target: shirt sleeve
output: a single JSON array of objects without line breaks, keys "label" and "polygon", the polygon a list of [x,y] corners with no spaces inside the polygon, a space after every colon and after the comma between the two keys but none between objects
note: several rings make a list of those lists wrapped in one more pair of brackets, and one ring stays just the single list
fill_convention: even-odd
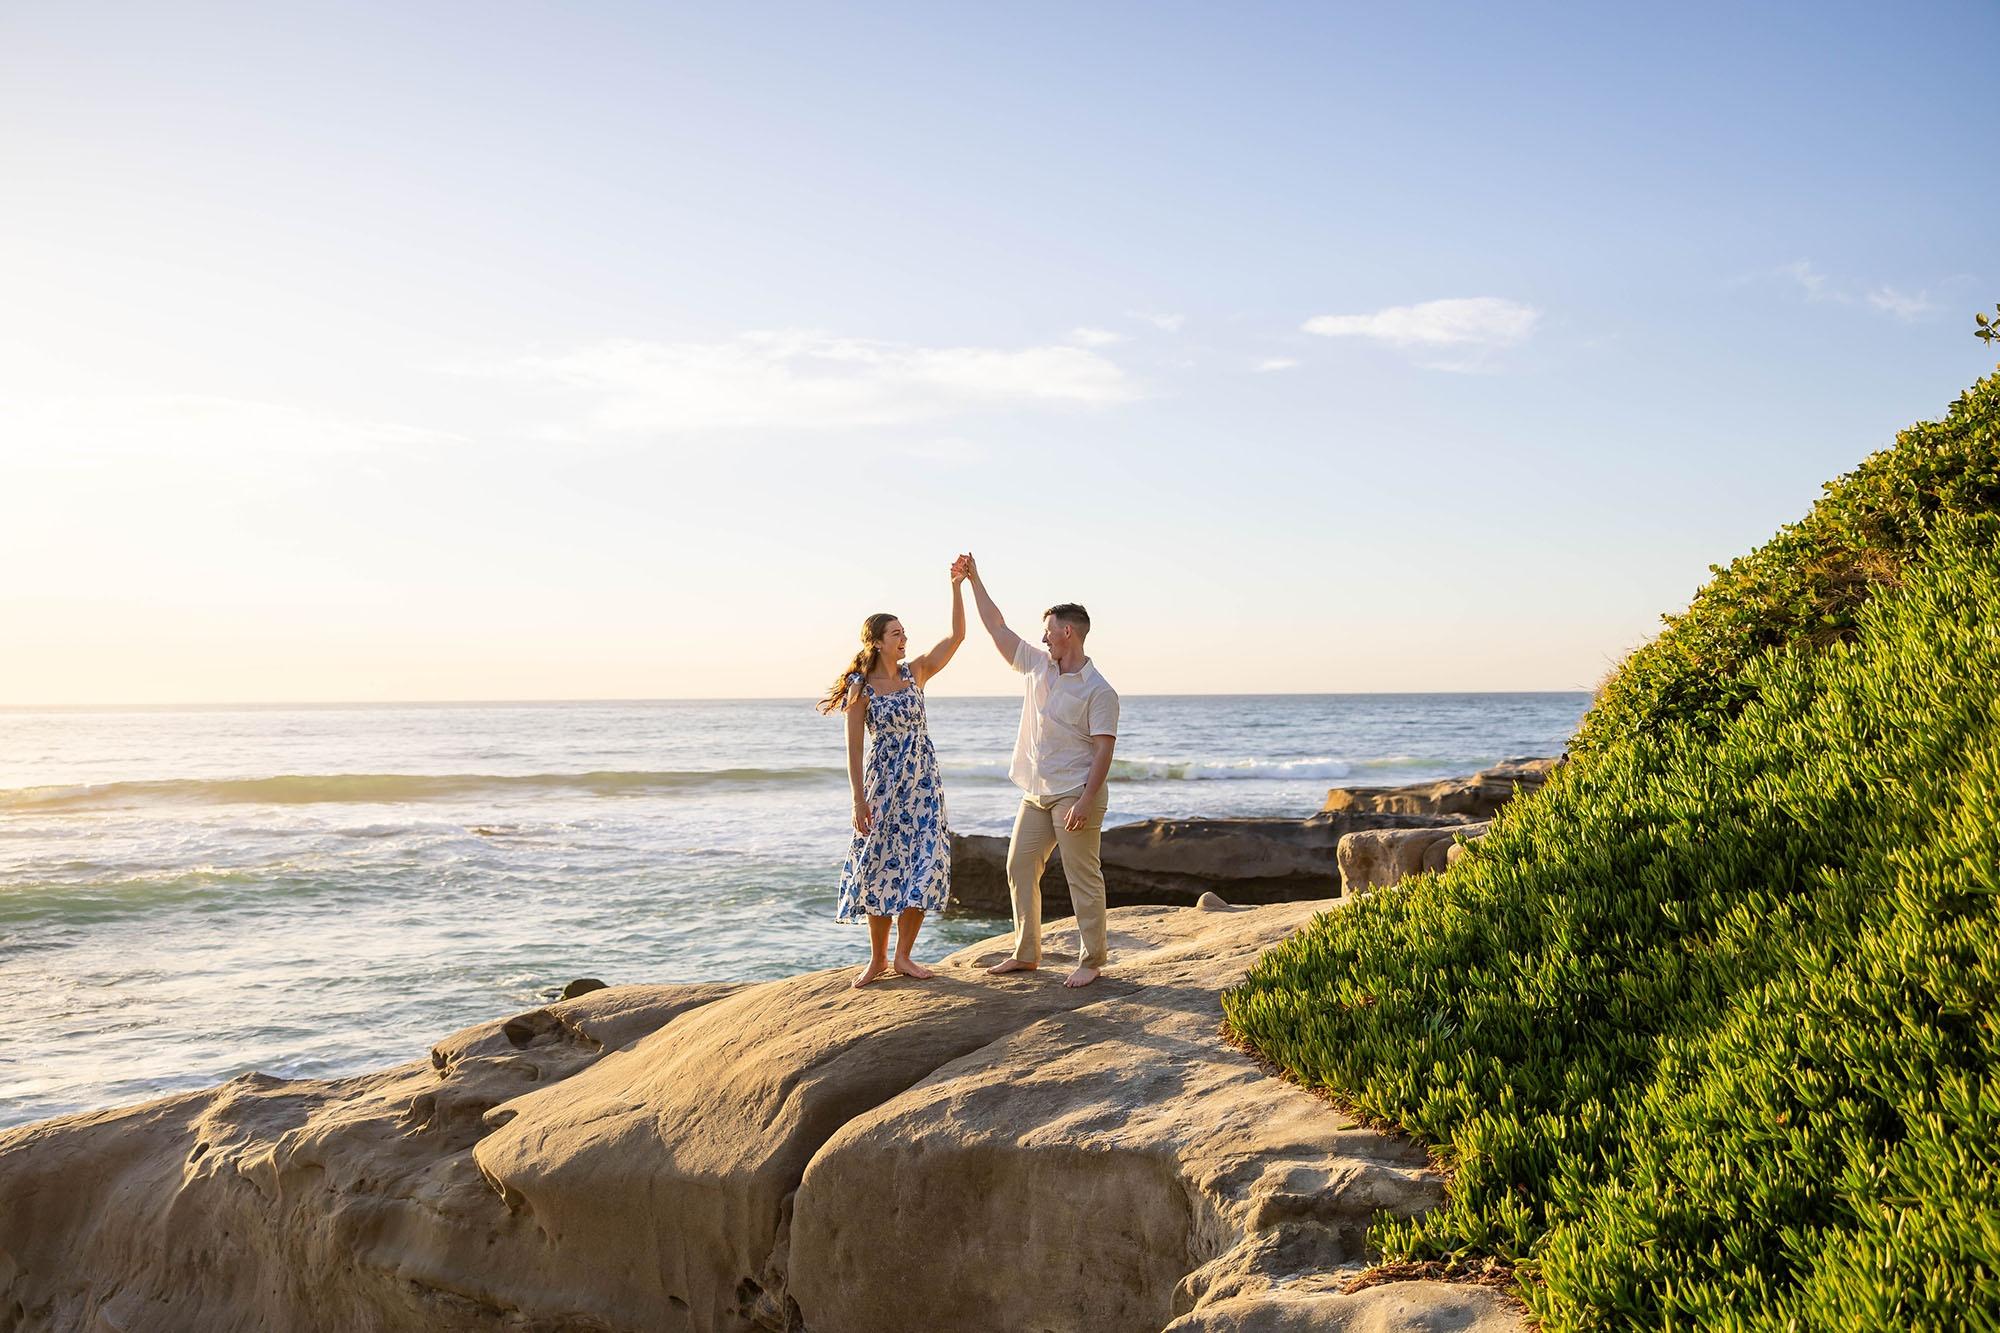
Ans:
[{"label": "shirt sleeve", "polygon": [[1046,660],[1045,654],[1040,653],[1025,639],[1020,639],[1015,650],[1012,664],[1015,671],[1024,674],[1031,674],[1036,668],[1038,658]]},{"label": "shirt sleeve", "polygon": [[1092,695],[1088,708],[1088,729],[1092,736],[1117,736],[1120,706],[1116,692],[1107,686]]}]

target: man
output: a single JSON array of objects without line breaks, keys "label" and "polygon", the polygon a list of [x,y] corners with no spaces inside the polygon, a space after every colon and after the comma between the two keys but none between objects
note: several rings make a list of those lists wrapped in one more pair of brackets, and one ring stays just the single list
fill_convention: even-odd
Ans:
[{"label": "man", "polygon": [[959,557],[980,617],[1000,654],[1027,680],[1010,777],[1024,792],[1008,848],[1007,873],[1016,932],[1012,956],[987,969],[996,974],[1036,969],[1040,960],[1041,911],[1040,880],[1053,846],[1060,848],[1080,937],[1080,964],[1064,981],[1068,987],[1082,987],[1098,979],[1107,963],[1105,889],[1100,860],[1101,825],[1109,798],[1105,786],[1117,734],[1119,699],[1084,651],[1091,620],[1082,606],[1065,602],[1044,613],[1041,653],[1009,629],[983,584],[971,554]]}]

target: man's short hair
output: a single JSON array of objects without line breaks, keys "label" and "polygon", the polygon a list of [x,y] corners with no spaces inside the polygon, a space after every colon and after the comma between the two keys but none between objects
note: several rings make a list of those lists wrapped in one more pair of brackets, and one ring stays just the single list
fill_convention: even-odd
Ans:
[{"label": "man's short hair", "polygon": [[1087,635],[1091,625],[1089,614],[1082,605],[1073,603],[1062,603],[1051,607],[1044,612],[1044,617],[1053,617],[1072,626],[1081,635]]}]

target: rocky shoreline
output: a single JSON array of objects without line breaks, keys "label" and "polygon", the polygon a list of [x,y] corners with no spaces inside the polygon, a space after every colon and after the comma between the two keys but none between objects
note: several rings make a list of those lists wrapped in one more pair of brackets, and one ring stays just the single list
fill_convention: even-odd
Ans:
[{"label": "rocky shoreline", "polygon": [[[1460,836],[1478,837],[1494,814],[1518,793],[1537,791],[1558,760],[1516,757],[1466,778],[1397,787],[1334,788],[1319,813],[1303,820],[1256,818],[1150,820],[1106,829],[1102,841],[1102,862],[1109,905],[1192,905],[1208,890],[1239,904],[1277,903],[1366,891],[1424,869],[1441,869],[1451,844]],[[1006,837],[953,834],[954,900],[965,909],[1005,916],[1011,909],[1005,874]],[[1059,852],[1053,855],[1041,885],[1045,920],[1071,915]],[[1369,836],[1348,842],[1351,833]]]},{"label": "rocky shoreline", "polygon": [[[1494,1330],[1520,1327],[1519,1311],[1491,1288],[1414,1279],[1355,1288],[1374,1216],[1420,1212],[1442,1199],[1442,1182],[1417,1144],[1367,1129],[1224,1042],[1219,998],[1267,947],[1334,905],[1356,847],[1377,848],[1359,874],[1391,875],[1411,847],[1453,846],[1517,791],[1538,786],[1552,760],[1419,788],[1337,790],[1310,820],[1149,821],[1105,835],[1114,968],[1080,992],[1059,985],[1066,956],[1051,951],[1044,971],[995,979],[981,970],[1006,950],[1003,936],[942,959],[934,982],[893,979],[854,992],[845,968],[752,985],[612,986],[450,1035],[415,1063],[352,1078],[296,1081],[249,1074],[209,1090],[0,1131],[0,1332],[302,1329],[716,1330],[827,1333],[849,1330]],[[959,839],[961,898],[1005,910],[1004,840]],[[1067,914],[1066,889],[1055,866],[1044,888],[1049,916]]]},{"label": "rocky shoreline", "polygon": [[846,968],[754,985],[616,986],[451,1035],[418,1062],[351,1079],[286,1081],[257,1075],[140,1106],[51,1120],[0,1134],[0,1327],[10,1330],[366,1329],[397,1330],[1069,1330],[1514,1329],[1518,1313],[1491,1289],[1418,1280],[1343,1290],[1365,1267],[1365,1230],[1379,1209],[1406,1214],[1436,1205],[1443,1186],[1419,1145],[1361,1127],[1323,1100],[1271,1074],[1221,1039],[1219,997],[1264,949],[1328,906],[1325,901],[1231,908],[1212,898],[1204,906],[1123,908],[1111,913],[1114,971],[1085,991],[1062,988],[1059,957],[1041,972],[994,979],[979,969],[1005,949],[999,938],[943,959],[934,982],[889,981],[854,992]]}]

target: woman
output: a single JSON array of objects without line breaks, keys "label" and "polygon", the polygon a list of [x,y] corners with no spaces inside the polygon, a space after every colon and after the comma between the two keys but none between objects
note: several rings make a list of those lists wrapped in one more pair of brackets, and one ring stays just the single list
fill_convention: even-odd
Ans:
[{"label": "woman", "polygon": [[[822,714],[845,711],[847,730],[847,765],[853,801],[853,838],[840,883],[837,919],[846,922],[868,919],[871,959],[851,985],[863,987],[890,970],[921,980],[934,974],[910,956],[925,913],[942,909],[949,896],[950,846],[936,756],[927,732],[923,686],[948,664],[965,637],[962,562],[951,570],[952,626],[950,635],[921,657],[904,664],[908,638],[898,619],[884,612],[867,618],[861,632],[863,647],[817,705]],[[894,961],[886,955],[892,918],[897,929]],[[873,733],[864,766],[863,731]]]}]

